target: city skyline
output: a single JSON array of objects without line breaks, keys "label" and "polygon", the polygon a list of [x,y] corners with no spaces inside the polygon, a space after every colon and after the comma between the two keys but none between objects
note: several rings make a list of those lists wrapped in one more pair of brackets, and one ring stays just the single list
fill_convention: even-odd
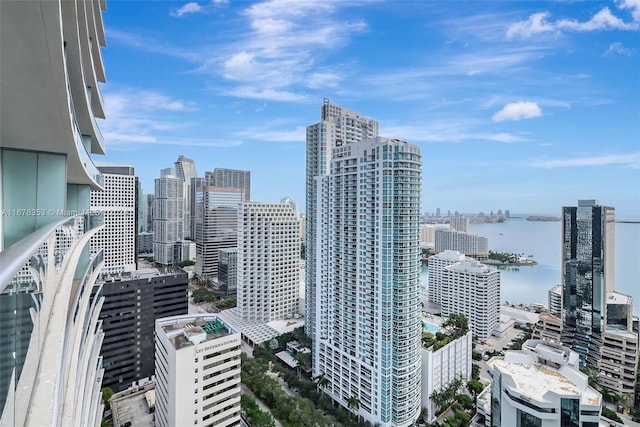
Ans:
[{"label": "city skyline", "polygon": [[640,213],[640,174],[638,72],[640,65],[640,5],[630,1],[574,3],[558,2],[470,2],[453,8],[444,3],[280,2],[110,2],[104,16],[108,48],[103,50],[109,83],[103,88],[107,120],[100,123],[105,138],[107,155],[98,159],[134,165],[145,193],[150,193],[159,169],[171,165],[180,154],[193,159],[200,171],[220,167],[252,171],[255,200],[273,203],[288,195],[305,211],[305,126],[315,120],[324,97],[381,121],[380,136],[399,138],[420,147],[424,157],[423,211],[433,212],[438,208],[470,212],[510,209],[514,213],[560,214],[561,207],[583,198],[598,198],[616,208],[619,218]]}]

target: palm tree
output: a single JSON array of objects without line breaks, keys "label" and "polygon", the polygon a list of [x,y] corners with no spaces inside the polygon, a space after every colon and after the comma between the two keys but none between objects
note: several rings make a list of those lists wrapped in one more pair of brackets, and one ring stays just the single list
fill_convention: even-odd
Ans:
[{"label": "palm tree", "polygon": [[447,396],[442,392],[438,391],[434,391],[430,396],[431,401],[435,405],[437,409],[436,414],[440,412],[441,409],[446,405],[447,401]]},{"label": "palm tree", "polygon": [[317,388],[318,393],[321,393],[324,388],[329,382],[328,378],[326,378],[322,373],[315,377],[314,381],[316,382]]},{"label": "palm tree", "polygon": [[424,407],[421,408],[420,416],[421,424],[425,424],[428,423],[429,413],[428,408]]},{"label": "palm tree", "polygon": [[359,408],[359,406],[360,402],[357,396],[352,396],[348,398],[346,400],[349,410],[352,411],[352,415],[355,410],[356,414]]}]

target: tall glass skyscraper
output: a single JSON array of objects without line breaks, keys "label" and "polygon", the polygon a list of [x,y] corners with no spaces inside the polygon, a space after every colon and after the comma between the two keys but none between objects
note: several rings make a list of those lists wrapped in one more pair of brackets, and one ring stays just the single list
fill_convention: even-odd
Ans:
[{"label": "tall glass skyscraper", "polygon": [[594,366],[597,365],[603,340],[602,335],[605,330],[606,312],[606,301],[608,293],[614,290],[614,249],[615,219],[614,208],[603,206],[596,200],[578,200],[578,207],[563,207],[562,216],[562,244],[563,326],[562,339],[564,343],[581,355],[581,359]]},{"label": "tall glass skyscraper", "polygon": [[307,265],[307,321],[313,338],[313,375],[327,378],[326,393],[343,406],[352,408],[366,420],[384,426],[411,426],[420,414],[421,332],[419,290],[420,270],[419,227],[421,183],[421,158],[419,148],[406,142],[379,137],[359,138],[377,131],[377,123],[325,102],[322,122],[307,129],[308,168]]},{"label": "tall glass skyscraper", "polygon": [[103,409],[100,388],[103,374],[100,350],[104,335],[98,317],[103,301],[100,286],[92,295],[93,285],[104,263],[102,248],[90,249],[90,239],[103,227],[102,214],[90,214],[90,190],[103,190],[103,179],[92,159],[92,154],[104,154],[104,142],[95,118],[105,118],[99,86],[106,78],[100,47],[106,45],[102,15],[106,3],[98,0],[0,1],[0,95],[0,258],[0,426],[99,426]]}]

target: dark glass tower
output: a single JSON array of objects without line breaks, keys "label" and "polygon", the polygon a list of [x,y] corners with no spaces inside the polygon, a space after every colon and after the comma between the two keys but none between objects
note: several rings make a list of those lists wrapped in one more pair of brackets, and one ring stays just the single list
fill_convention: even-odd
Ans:
[{"label": "dark glass tower", "polygon": [[582,362],[597,366],[606,322],[606,297],[609,292],[614,290],[614,208],[603,206],[596,200],[579,200],[577,207],[563,207],[562,222],[562,245],[563,323],[562,342],[581,355]]}]

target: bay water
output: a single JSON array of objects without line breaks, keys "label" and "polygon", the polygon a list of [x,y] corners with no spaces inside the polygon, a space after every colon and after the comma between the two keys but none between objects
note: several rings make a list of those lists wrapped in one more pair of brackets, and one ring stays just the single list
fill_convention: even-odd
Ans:
[{"label": "bay water", "polygon": [[[536,303],[548,306],[548,291],[555,285],[561,283],[561,221],[526,221],[527,214],[522,216],[513,217],[502,223],[470,224],[470,232],[488,238],[490,251],[524,254],[538,261],[536,266],[516,266],[501,268],[501,302],[532,304]],[[615,223],[615,291],[632,296],[634,304],[633,311],[635,315],[640,316],[640,223]],[[422,285],[426,288],[428,269],[425,263],[422,273]]]}]

